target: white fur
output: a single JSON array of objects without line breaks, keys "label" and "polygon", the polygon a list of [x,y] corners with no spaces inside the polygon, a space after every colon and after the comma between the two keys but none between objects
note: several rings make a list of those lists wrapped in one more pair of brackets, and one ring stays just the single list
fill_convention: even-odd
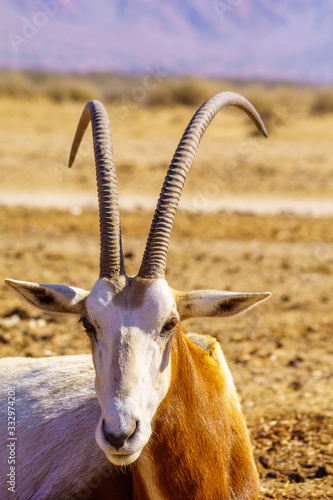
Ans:
[{"label": "white fur", "polygon": [[[15,387],[16,397],[15,406],[17,414],[16,431],[17,442],[16,453],[16,488],[14,496],[8,491],[8,498],[27,498],[35,500],[57,500],[63,498],[88,498],[103,481],[118,473],[115,466],[111,464],[95,441],[95,427],[101,412],[94,388],[95,372],[90,355],[80,355],[34,359],[24,358],[0,358],[0,392],[2,396],[0,408],[0,453],[1,477],[0,488],[2,492],[7,492],[6,475],[9,471],[7,441],[7,389],[11,386]],[[210,337],[196,334],[188,334],[188,338],[202,349],[216,353],[216,361],[227,374],[231,392],[234,392],[233,382],[222,352],[217,342]],[[143,463],[147,469],[147,482],[150,492],[155,492],[156,498],[160,498],[154,482],[149,474],[149,456],[145,455]]]},{"label": "white fur", "polygon": [[[53,312],[84,313],[84,320],[88,322],[88,331],[96,330],[96,337],[92,335],[92,349],[96,375],[95,389],[101,409],[96,430],[96,441],[111,462],[116,465],[128,465],[138,458],[151,436],[151,422],[158,407],[168,392],[171,376],[171,365],[170,356],[173,333],[163,328],[167,322],[197,316],[227,316],[237,314],[266,299],[270,293],[244,294],[230,292],[202,291],[185,293],[172,290],[164,279],[147,280],[120,276],[109,280],[104,278],[97,280],[91,292],[64,286],[44,285],[33,283],[6,280],[7,285],[24,298],[38,307]],[[232,395],[234,391],[231,376],[223,357],[224,372]],[[112,438],[125,436],[120,445]],[[56,399],[52,404],[58,404]]]},{"label": "white fur", "polygon": [[[40,499],[58,500],[62,498],[86,498],[108,477],[114,473],[114,467],[107,459],[96,443],[94,435],[96,423],[100,415],[100,409],[94,390],[95,374],[90,355],[34,359],[20,358],[4,358],[0,360],[0,391],[1,395],[0,418],[0,459],[1,481],[0,486],[1,498]],[[10,385],[15,387],[16,428],[15,433],[16,439],[16,485],[15,494],[8,491],[7,476],[9,469],[8,459],[7,404],[7,390]]]},{"label": "white fur", "polygon": [[[114,472],[110,462],[116,465],[128,465],[138,458],[151,436],[151,423],[157,409],[169,390],[171,378],[171,344],[173,336],[173,322],[196,316],[227,316],[236,314],[267,298],[268,294],[222,294],[211,291],[186,293],[172,291],[164,279],[129,278],[123,275],[109,279],[98,279],[91,292],[66,286],[40,284],[6,280],[7,285],[31,304],[45,311],[83,315],[82,319],[92,342],[93,360],[96,374],[95,387],[100,409],[94,396],[93,385],[94,372],[90,360],[85,356],[35,360],[1,360],[0,367],[1,395],[5,394],[7,386],[15,386],[17,393],[17,489],[16,494],[18,498],[36,499],[87,498],[89,494],[80,494],[81,484],[89,488],[92,481]],[[6,470],[6,418],[7,404],[2,409],[1,427],[2,425],[1,470]],[[216,360],[225,376],[231,398],[235,389],[223,356],[215,352]],[[148,494],[159,500],[160,496],[152,477]],[[78,144],[76,140],[84,129],[80,127],[74,141],[73,152]],[[98,420],[96,434],[97,448],[93,430]],[[5,484],[1,491],[6,491]]]},{"label": "white fur", "polygon": [[[170,356],[172,334],[160,335],[165,322],[172,316],[178,317],[173,296],[165,280],[160,279],[153,281],[146,290],[143,303],[134,308],[129,295],[127,304],[119,305],[113,303],[115,292],[112,283],[104,280],[97,281],[87,301],[86,310],[96,329],[98,340],[92,349],[96,371],[96,391],[102,412],[96,431],[96,441],[112,463],[119,465],[132,463],[139,455],[151,436],[151,421],[159,405],[166,395],[170,384],[171,369]],[[103,420],[109,431],[118,434],[137,428],[133,438],[127,440],[119,451],[115,450],[106,439],[102,429]]]}]

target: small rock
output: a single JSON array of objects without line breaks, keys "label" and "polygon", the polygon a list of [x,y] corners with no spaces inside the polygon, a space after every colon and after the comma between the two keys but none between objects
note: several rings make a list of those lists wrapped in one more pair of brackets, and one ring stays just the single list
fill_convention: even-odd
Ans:
[{"label": "small rock", "polygon": [[301,463],[301,465],[300,463],[301,467],[308,469],[314,468],[316,466],[311,464],[305,463]]},{"label": "small rock", "polygon": [[4,344],[10,344],[11,342],[10,338],[7,332],[3,334],[0,334],[0,342]]},{"label": "small rock", "polygon": [[298,357],[296,358],[295,358],[289,361],[287,366],[293,367],[297,367],[300,366],[300,365],[303,360],[302,358]]},{"label": "small rock", "polygon": [[24,309],[17,307],[7,312],[4,316],[4,318],[8,318],[14,316],[19,316],[20,319],[28,319],[29,317],[29,315]]},{"label": "small rock", "polygon": [[31,318],[29,321],[29,327],[32,329],[42,328],[46,326],[46,320],[43,318]]},{"label": "small rock", "polygon": [[290,382],[287,386],[293,390],[298,391],[302,388],[302,383],[299,381],[295,381],[297,380]]},{"label": "small rock", "polygon": [[45,349],[44,351],[44,355],[47,356],[54,356],[54,352],[48,349]]},{"label": "small rock", "polygon": [[290,301],[290,297],[287,295],[282,295],[280,299],[282,303],[283,302],[288,302]]},{"label": "small rock", "polygon": [[20,318],[18,315],[15,315],[8,317],[1,320],[1,326],[8,328],[11,328],[18,324],[20,322]]},{"label": "small rock", "polygon": [[79,206],[75,206],[75,205],[70,208],[69,207],[69,212],[73,215],[78,216],[82,215],[82,208]]},{"label": "small rock", "polygon": [[297,438],[301,440],[304,440],[305,439],[305,435],[303,431],[301,430],[293,429],[295,430],[292,430],[291,434],[293,438]]},{"label": "small rock", "polygon": [[42,335],[41,338],[43,340],[48,340],[52,338],[53,338],[54,334],[52,333],[50,334]]},{"label": "small rock", "polygon": [[303,476],[297,472],[292,472],[288,474],[288,477],[291,482],[295,482],[297,483],[304,482],[305,480]]},{"label": "small rock", "polygon": [[277,473],[273,472],[270,472],[266,474],[266,478],[270,478],[275,479],[277,478]]},{"label": "small rock", "polygon": [[328,474],[328,473],[325,466],[319,466],[316,472],[315,473],[315,478],[322,478],[327,476]]},{"label": "small rock", "polygon": [[261,456],[259,457],[259,461],[263,466],[263,467],[267,469],[268,467],[269,469],[269,462],[267,458],[263,456]]}]

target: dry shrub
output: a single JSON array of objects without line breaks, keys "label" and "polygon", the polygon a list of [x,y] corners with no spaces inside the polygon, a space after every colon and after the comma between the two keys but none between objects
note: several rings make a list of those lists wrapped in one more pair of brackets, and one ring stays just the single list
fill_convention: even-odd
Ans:
[{"label": "dry shrub", "polygon": [[91,99],[99,99],[106,104],[111,102],[119,104],[126,103],[138,106],[167,106],[180,105],[199,106],[214,94],[224,91],[235,91],[245,96],[256,108],[266,122],[274,117],[276,109],[284,107],[289,114],[310,112],[319,114],[333,112],[333,87],[319,90],[315,87],[285,83],[272,83],[256,81],[249,81],[214,79],[191,77],[162,77],[158,74],[150,76],[146,74],[138,75],[124,75],[113,73],[90,73],[82,75],[76,74],[71,75],[47,73],[39,71],[0,71],[0,94],[17,98],[38,97],[42,96],[58,102],[69,100],[86,102]]},{"label": "dry shrub", "polygon": [[17,98],[38,97],[42,96],[57,101],[73,100],[74,101],[87,101],[91,99],[99,98],[99,92],[98,87],[93,84],[89,79],[78,75],[66,75],[29,71],[20,72],[12,71],[4,71],[0,73],[0,95],[8,96]]},{"label": "dry shrub", "polygon": [[276,98],[269,89],[264,86],[260,84],[249,85],[248,89],[244,88],[243,94],[251,103],[255,107],[262,118],[265,121],[269,120],[273,115],[273,111],[277,104]]},{"label": "dry shrub", "polygon": [[21,72],[15,71],[5,71],[0,73],[0,95],[4,95],[17,98],[22,98],[31,97],[34,92],[33,86],[28,76]]},{"label": "dry shrub", "polygon": [[265,122],[273,118],[277,110],[284,109],[287,114],[309,113],[310,104],[313,94],[313,88],[306,86],[282,83],[277,84],[259,83],[250,83],[247,85],[243,85],[240,92],[244,94],[255,107]]},{"label": "dry shrub", "polygon": [[156,88],[148,95],[147,102],[148,105],[158,105],[167,106],[180,104],[185,105],[198,106],[214,94],[225,91],[232,91],[237,92],[245,96],[255,107],[265,121],[269,120],[275,115],[275,111],[280,108],[285,108],[289,114],[292,113],[308,112],[313,95],[314,88],[304,85],[299,85],[287,83],[273,83],[265,82],[196,78],[184,77],[182,78],[167,78],[160,81]]},{"label": "dry shrub", "polygon": [[97,87],[87,80],[72,76],[65,78],[57,78],[56,76],[47,80],[40,88],[39,92],[57,102],[69,101],[79,101],[86,102],[93,99],[99,99],[100,92]]},{"label": "dry shrub", "polygon": [[313,86],[305,85],[287,84],[283,83],[275,86],[273,92],[276,97],[276,101],[278,105],[285,106],[289,112],[294,113],[308,113],[310,108],[311,101],[313,97],[314,90]]},{"label": "dry shrub", "polygon": [[146,105],[147,97],[150,91],[145,85],[143,76],[130,76],[114,74],[106,74],[102,82],[97,74],[93,75],[93,81],[99,81],[103,102],[118,104],[125,102],[129,102],[136,105]]},{"label": "dry shrub", "polygon": [[200,105],[213,95],[222,90],[218,81],[184,77],[172,79],[168,78],[160,81],[150,95],[148,95],[147,104],[151,106],[167,106],[180,104],[183,105]]},{"label": "dry shrub", "polygon": [[315,91],[315,95],[312,102],[311,109],[312,114],[320,115],[329,113],[333,113],[333,87],[328,87]]}]

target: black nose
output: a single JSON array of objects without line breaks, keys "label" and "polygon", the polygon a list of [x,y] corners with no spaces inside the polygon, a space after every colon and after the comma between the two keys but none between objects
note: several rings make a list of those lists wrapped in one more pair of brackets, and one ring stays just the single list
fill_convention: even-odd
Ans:
[{"label": "black nose", "polygon": [[138,422],[135,422],[133,426],[127,431],[117,434],[113,432],[108,430],[107,426],[104,420],[103,419],[102,428],[105,437],[112,447],[118,450],[123,446],[128,439],[133,437],[136,432],[138,424]]}]

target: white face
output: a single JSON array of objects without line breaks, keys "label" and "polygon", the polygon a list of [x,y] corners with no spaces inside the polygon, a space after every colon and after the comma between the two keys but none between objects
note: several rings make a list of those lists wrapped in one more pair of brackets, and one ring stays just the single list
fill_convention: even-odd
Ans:
[{"label": "white face", "polygon": [[93,358],[96,371],[96,392],[102,411],[101,417],[96,430],[96,441],[111,462],[117,465],[127,465],[137,459],[151,435],[151,421],[159,405],[166,395],[170,386],[171,370],[170,353],[174,327],[179,320],[173,295],[164,279],[146,280],[121,276],[111,280],[99,279],[94,286],[87,300],[85,312],[81,318],[92,342]]}]

